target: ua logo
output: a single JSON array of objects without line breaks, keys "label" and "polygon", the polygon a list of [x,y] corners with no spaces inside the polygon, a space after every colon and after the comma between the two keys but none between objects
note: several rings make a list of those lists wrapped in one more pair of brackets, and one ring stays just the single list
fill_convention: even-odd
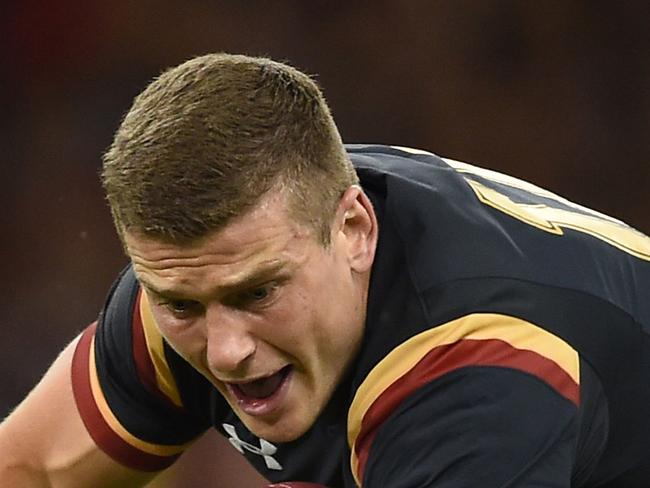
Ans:
[{"label": "ua logo", "polygon": [[260,443],[259,447],[244,441],[239,438],[233,425],[225,423],[223,423],[222,426],[229,436],[228,440],[240,453],[244,454],[244,450],[248,451],[254,454],[262,456],[268,469],[275,470],[282,470],[282,466],[271,456],[277,452],[277,447],[263,439],[259,439]]}]

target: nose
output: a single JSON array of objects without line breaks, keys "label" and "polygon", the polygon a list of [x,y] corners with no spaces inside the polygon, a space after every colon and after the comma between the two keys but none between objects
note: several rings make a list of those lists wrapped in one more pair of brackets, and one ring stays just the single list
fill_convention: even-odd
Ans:
[{"label": "nose", "polygon": [[206,316],[206,343],[206,355],[207,363],[212,373],[222,378],[232,378],[243,372],[256,350],[256,340],[250,332],[245,315],[245,312],[227,307],[214,307],[216,309],[208,310]]}]

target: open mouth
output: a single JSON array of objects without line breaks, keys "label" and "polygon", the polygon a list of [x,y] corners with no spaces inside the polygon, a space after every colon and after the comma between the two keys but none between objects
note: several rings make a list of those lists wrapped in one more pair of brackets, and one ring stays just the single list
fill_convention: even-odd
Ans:
[{"label": "open mouth", "polygon": [[291,364],[281,369],[277,372],[269,376],[245,383],[229,384],[232,390],[240,401],[247,401],[264,399],[270,397],[280,389],[292,369]]}]

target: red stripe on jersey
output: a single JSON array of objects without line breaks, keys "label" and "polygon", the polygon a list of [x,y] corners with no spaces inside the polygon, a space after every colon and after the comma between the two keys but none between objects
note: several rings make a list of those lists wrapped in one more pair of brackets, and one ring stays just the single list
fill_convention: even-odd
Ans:
[{"label": "red stripe on jersey", "polygon": [[107,454],[116,461],[123,465],[137,470],[150,472],[160,470],[170,466],[181,454],[170,456],[159,456],[143,452],[125,441],[116,433],[111,428],[102,415],[96,403],[92,392],[89,371],[89,367],[95,367],[89,364],[91,343],[95,339],[96,321],[85,330],[77,345],[73,358],[71,371],[72,385],[75,401],[82,420],[89,434],[96,444]]},{"label": "red stripe on jersey", "polygon": [[561,366],[545,357],[533,351],[515,348],[507,342],[496,339],[478,340],[464,339],[453,343],[436,347],[428,353],[410,370],[386,388],[368,409],[363,417],[360,431],[354,446],[358,459],[358,479],[362,480],[370,449],[378,428],[395,410],[404,399],[421,387],[445,374],[464,367],[475,366],[496,366],[516,369],[534,375],[551,386],[559,393],[577,406],[579,405],[579,386]]}]

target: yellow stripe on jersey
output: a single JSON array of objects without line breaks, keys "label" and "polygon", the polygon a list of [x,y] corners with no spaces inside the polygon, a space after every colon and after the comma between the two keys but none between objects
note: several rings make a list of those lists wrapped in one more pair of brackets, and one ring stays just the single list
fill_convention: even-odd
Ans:
[{"label": "yellow stripe on jersey", "polygon": [[158,387],[177,407],[182,407],[182,403],[176,382],[171,371],[164,354],[163,338],[157,327],[145,292],[140,292],[140,313],[147,349],[154,367]]},{"label": "yellow stripe on jersey", "polygon": [[409,339],[395,348],[374,367],[357,390],[348,413],[348,441],[351,451],[351,462],[352,472],[359,486],[359,460],[357,456],[356,444],[365,415],[376,400],[394,383],[416,366],[429,352],[438,347],[453,344],[462,340],[497,340],[505,342],[517,350],[530,351],[558,365],[570,378],[575,384],[579,386],[579,357],[577,352],[564,340],[533,324],[518,318],[500,314],[478,313],[468,315],[425,331]]}]

